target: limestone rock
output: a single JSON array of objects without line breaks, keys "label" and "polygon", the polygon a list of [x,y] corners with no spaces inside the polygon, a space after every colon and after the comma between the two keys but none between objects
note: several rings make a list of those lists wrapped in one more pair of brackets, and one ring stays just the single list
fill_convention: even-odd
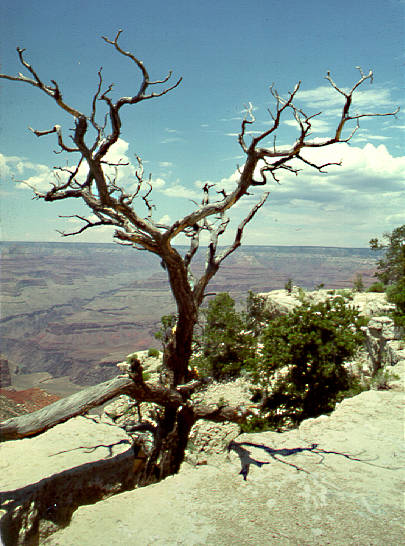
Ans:
[{"label": "limestone rock", "polygon": [[[198,420],[192,428],[190,432],[189,443],[187,454],[187,460],[195,464],[201,464],[205,459],[207,455],[216,455],[224,453],[229,442],[238,436],[240,432],[239,426],[234,423],[216,423],[202,420]],[[212,383],[205,389],[198,392],[193,395],[193,401],[203,403],[207,405],[215,406],[225,403],[236,406],[241,405],[249,405],[251,396],[250,387],[250,383],[241,377],[236,380],[224,383]]]},{"label": "limestone rock", "polygon": [[400,334],[399,330],[395,327],[394,321],[390,317],[384,316],[379,317],[373,317],[363,329],[365,336],[365,345],[370,357],[371,367],[371,372],[374,374],[380,368],[385,365],[392,365],[402,358],[401,354],[395,356],[397,351],[400,350],[401,342],[392,344],[393,341],[399,341]]},{"label": "limestone rock", "polygon": [[350,290],[328,290],[302,291],[298,288],[294,287],[290,295],[286,290],[275,290],[268,293],[259,294],[267,298],[267,307],[270,311],[274,312],[274,316],[288,312],[301,303],[300,297],[303,295],[312,303],[317,303],[336,296],[345,295],[350,299],[350,304],[357,308],[362,315],[369,316],[381,316],[389,314],[395,307],[392,303],[387,302],[385,293],[361,292],[354,292]]},{"label": "limestone rock", "polygon": [[[236,449],[219,456],[206,456],[204,465],[195,467],[184,463],[179,474],[154,485],[116,495],[94,505],[83,506],[74,513],[71,524],[42,542],[45,546],[82,546],[126,544],[167,546],[185,544],[192,546],[204,544],[274,544],[322,546],[326,544],[377,546],[384,544],[402,544],[404,515],[401,481],[404,477],[403,424],[403,393],[391,391],[369,391],[341,403],[331,415],[304,421],[298,429],[282,433],[245,434],[235,439]],[[240,474],[242,464],[249,464],[246,482]]]},{"label": "limestone rock", "polygon": [[[83,417],[79,416],[59,425],[38,436],[2,443],[0,449],[1,453],[0,462],[1,490],[15,489],[35,482],[67,469],[124,452],[129,446],[129,438],[125,432],[118,427],[98,422],[98,416]],[[16,461],[25,462],[17,465]]]},{"label": "limestone rock", "polygon": [[263,293],[258,295],[266,297],[266,309],[270,312],[270,316],[274,318],[281,315],[286,314],[293,310],[296,306],[300,304],[300,300],[298,298],[298,292],[295,288],[290,294],[285,290],[275,290],[268,293]]},{"label": "limestone rock", "polygon": [[[116,492],[128,489],[132,484],[135,472],[134,457],[129,438],[119,427],[98,423],[96,418],[77,417],[57,426],[38,436],[4,443],[1,447],[0,467],[2,511],[0,509],[2,544],[13,546],[31,544],[38,544],[38,533],[42,540],[68,523],[73,511],[84,502],[93,502]],[[120,482],[117,487],[117,471]]]},{"label": "limestone rock", "polygon": [[355,292],[353,298],[353,306],[357,308],[362,315],[371,317],[378,316],[383,316],[387,315],[395,308],[394,304],[387,302],[385,293],[363,292]]},{"label": "limestone rock", "polygon": [[106,417],[114,422],[120,422],[120,419],[131,416],[136,412],[136,402],[130,397],[126,395],[122,395],[117,398],[111,403],[104,407],[104,411],[102,415],[102,419]]},{"label": "limestone rock", "polygon": [[385,357],[384,361],[387,366],[394,366],[401,361],[405,361],[405,340],[398,340],[396,339],[394,340],[387,341],[385,348]]}]

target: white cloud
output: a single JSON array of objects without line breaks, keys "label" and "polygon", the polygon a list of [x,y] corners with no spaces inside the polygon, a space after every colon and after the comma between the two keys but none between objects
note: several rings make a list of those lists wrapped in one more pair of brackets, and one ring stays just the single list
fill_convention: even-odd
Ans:
[{"label": "white cloud", "polygon": [[[249,130],[244,132],[245,135],[259,135],[263,133],[263,131],[257,130]],[[238,137],[240,133],[236,132],[228,132],[230,133],[225,133],[225,136]]]},{"label": "white cloud", "polygon": [[[309,90],[300,90],[296,96],[296,102],[303,102],[306,106],[322,112],[326,115],[337,115],[341,113],[340,109],[335,107],[343,106],[345,98],[330,86],[325,85]],[[391,96],[391,91],[387,88],[360,88],[353,93],[352,111],[363,110],[370,113],[370,105],[373,105],[373,111],[378,112],[380,108],[385,107],[389,109],[395,109],[395,103]],[[343,92],[348,92],[349,88],[342,88]]]},{"label": "white cloud", "polygon": [[[212,190],[224,190],[228,193],[234,190],[237,182],[239,180],[240,174],[236,169],[236,171],[229,176],[230,177],[225,177],[221,179],[217,182],[215,182],[215,188]],[[195,186],[201,190],[206,184],[214,184],[214,182],[206,180],[206,181],[197,180],[194,183]],[[201,192],[200,195],[201,197]]]},{"label": "white cloud", "polygon": [[233,116],[235,117],[223,118],[219,119],[220,122],[239,121],[241,121],[243,120],[243,116]]},{"label": "white cloud", "polygon": [[179,198],[193,199],[197,199],[201,197],[200,193],[179,183],[175,183],[159,191],[168,197]]},{"label": "white cloud", "polygon": [[161,178],[157,177],[159,178],[153,178],[151,181],[152,188],[154,189],[154,190],[163,188],[166,184],[165,180]]},{"label": "white cloud", "polygon": [[[235,226],[263,190],[270,190],[271,194],[266,204],[257,214],[246,230],[244,241],[253,244],[302,244],[346,246],[366,246],[368,240],[405,222],[405,156],[394,157],[383,144],[375,145],[369,142],[365,145],[343,143],[323,148],[306,149],[303,154],[308,160],[320,164],[328,162],[342,162],[341,166],[326,167],[327,174],[323,174],[297,161],[294,165],[302,169],[298,176],[286,171],[279,171],[280,185],[270,179],[266,187],[251,188],[252,195],[244,198],[229,213]],[[169,223],[182,214],[182,209],[195,208],[191,201],[201,202],[203,185],[212,181],[198,180],[189,186],[179,181],[170,184],[161,177],[151,180],[156,192],[154,201],[158,206],[157,217],[161,223]],[[18,157],[6,157],[0,154],[0,167],[3,178],[25,178],[42,189],[49,189],[49,181],[54,179],[50,168]],[[216,199],[215,191],[224,189],[228,194],[234,189],[240,175],[237,170],[219,180],[212,190],[212,200]],[[121,141],[115,150],[111,151],[110,160],[115,161],[128,159],[128,144]],[[89,235],[85,231],[81,240],[101,240],[103,231]],[[229,229],[222,242],[231,241],[233,231]],[[131,164],[127,175],[136,167]],[[104,235],[104,240],[109,240],[110,235]]]},{"label": "white cloud", "polygon": [[174,136],[175,137],[170,137],[162,139],[160,142],[162,144],[168,144],[178,142],[180,142],[184,140],[183,138]]},{"label": "white cloud", "polygon": [[[246,230],[244,241],[250,244],[283,244],[345,246],[366,246],[370,238],[405,222],[405,157],[393,157],[384,145],[375,146],[369,143],[362,147],[343,143],[323,148],[306,149],[304,157],[318,164],[329,162],[342,162],[342,166],[330,166],[325,169],[327,173],[323,174],[297,161],[294,166],[303,169],[297,176],[287,171],[279,171],[280,185],[270,179],[265,187],[252,188],[252,195],[242,199],[239,206],[232,209],[229,215],[234,217],[236,225],[263,190],[270,190],[269,199]],[[236,170],[231,176],[218,182],[217,187],[232,190],[240,174]],[[223,240],[231,241],[232,233],[229,229]],[[206,182],[196,181],[199,188]]]},{"label": "white cloud", "polygon": [[15,164],[19,162],[19,158],[7,157],[0,153],[0,174],[3,179],[4,179],[8,178],[12,176],[12,165],[15,169],[16,168]]},{"label": "white cloud", "polygon": [[[56,183],[55,182],[55,178],[54,171],[47,166],[39,164],[28,167],[31,169],[37,171],[37,174],[28,177],[24,177],[24,182],[18,182],[16,187],[26,189],[32,187],[39,191],[45,191],[49,190],[52,182]],[[26,170],[25,166],[20,168],[20,174],[23,174],[24,170]]]},{"label": "white cloud", "polygon": [[171,219],[169,215],[167,214],[166,214],[160,218],[157,223],[160,224],[166,224],[166,225],[171,223]]},{"label": "white cloud", "polygon": [[[35,163],[24,158],[12,156],[6,157],[0,153],[0,170],[4,178],[13,178],[17,181],[17,188],[28,189],[32,187],[41,192],[45,192],[50,189],[52,183],[58,183],[54,175],[57,174],[61,182],[67,179],[68,173],[55,170],[46,165],[39,163]],[[105,160],[113,164],[122,164],[118,167],[104,165],[104,172],[111,178],[116,178],[117,183],[124,186],[135,178],[135,174],[136,168],[127,154],[129,145],[124,139],[120,139],[111,147],[106,156]],[[82,163],[76,177],[80,181],[84,181],[89,169]],[[160,179],[158,184],[161,184]]]},{"label": "white cloud", "polygon": [[373,140],[382,141],[391,140],[392,138],[391,136],[375,135],[370,134],[362,135],[358,135],[356,134],[353,138],[352,142],[358,143],[361,142],[368,142],[369,140]]},{"label": "white cloud", "polygon": [[138,167],[134,165],[128,155],[129,143],[122,139],[118,139],[116,143],[110,148],[105,158],[105,160],[111,163],[122,164],[121,166],[117,168],[105,166],[103,171],[111,177],[117,177],[116,181],[119,185],[123,185],[127,182],[135,178],[135,172]]},{"label": "white cloud", "polygon": [[[53,170],[47,166],[39,163],[36,164],[24,158],[13,156],[6,156],[0,153],[0,170],[1,176],[4,180],[8,179],[11,181],[15,182],[18,188],[28,188],[27,183],[36,187],[40,192],[50,188],[50,182],[54,182],[54,177]],[[23,179],[27,184],[22,184]]]},{"label": "white cloud", "polygon": [[[310,120],[312,133],[313,132],[324,132],[329,131],[330,127],[329,123],[324,120],[315,118]],[[299,127],[296,121],[294,120],[285,120],[283,124],[294,127]]]}]

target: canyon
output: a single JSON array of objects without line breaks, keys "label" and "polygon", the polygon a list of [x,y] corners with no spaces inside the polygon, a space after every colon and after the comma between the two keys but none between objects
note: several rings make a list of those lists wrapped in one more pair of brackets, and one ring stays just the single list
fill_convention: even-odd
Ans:
[{"label": "canyon", "polygon": [[[11,387],[17,391],[39,387],[54,395],[65,396],[87,385],[92,385],[116,376],[116,364],[132,352],[160,346],[153,334],[159,329],[161,316],[175,311],[174,301],[168,288],[167,274],[155,255],[114,244],[4,242],[1,246],[2,258],[1,293],[2,304],[1,333],[2,357],[8,360],[11,375]],[[239,304],[243,303],[249,290],[258,293],[282,288],[290,278],[295,285],[310,289],[322,284],[328,289],[351,288],[356,275],[361,275],[366,288],[374,281],[377,254],[366,248],[243,246],[228,259],[208,287],[209,293],[228,292]],[[196,272],[202,269],[205,257],[202,250],[196,260]],[[179,247],[179,252],[186,252],[185,248]]]}]

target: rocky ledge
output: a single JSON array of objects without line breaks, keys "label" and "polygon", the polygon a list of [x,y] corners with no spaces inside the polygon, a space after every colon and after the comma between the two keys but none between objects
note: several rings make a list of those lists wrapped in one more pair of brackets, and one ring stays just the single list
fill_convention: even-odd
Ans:
[{"label": "rocky ledge", "polygon": [[[403,418],[404,392],[390,391],[368,391],[342,402],[331,415],[304,421],[298,429],[283,433],[244,434],[235,438],[221,455],[208,454],[204,465],[196,466],[184,462],[180,473],[157,484],[113,496],[97,504],[79,507],[73,515],[70,525],[41,540],[39,544],[71,546],[108,546],[116,544],[159,545],[224,545],[237,544],[253,546],[260,543],[290,545],[318,545],[331,544],[364,546],[402,543],[404,518],[401,483],[404,479],[405,457],[403,442]],[[125,436],[121,430],[80,417],[58,427],[37,438],[9,443],[3,446],[2,475],[8,489],[30,483],[72,466],[102,458],[106,459],[125,448]],[[405,366],[403,361],[398,370],[404,380]],[[24,460],[24,465],[16,465],[14,460]],[[67,492],[72,485],[68,482],[64,485]],[[49,492],[50,510],[53,495]],[[88,480],[93,480],[89,471]]]},{"label": "rocky ledge", "polygon": [[[405,456],[403,432],[405,364],[402,342],[391,339],[385,342],[381,355],[394,354],[390,368],[397,375],[389,384],[392,389],[381,391],[370,390],[340,403],[331,415],[304,421],[299,428],[282,433],[238,434],[237,430],[197,428],[190,435],[195,450],[190,450],[179,474],[154,485],[126,492],[105,491],[105,500],[92,504],[91,494],[73,513],[71,521],[55,522],[51,512],[61,503],[68,505],[71,491],[81,487],[90,493],[98,487],[97,472],[109,472],[108,463],[112,457],[122,457],[123,489],[126,476],[133,471],[134,459],[127,456],[130,438],[114,421],[119,419],[120,409],[114,414],[111,406],[102,417],[79,417],[52,429],[38,437],[6,443],[1,448],[1,488],[18,501],[28,490],[33,491],[42,507],[50,511],[49,521],[43,519],[30,537],[25,533],[36,516],[36,504],[26,506],[18,536],[9,534],[12,522],[3,527],[3,544],[25,544],[103,546],[118,544],[157,545],[229,545],[234,543],[253,546],[260,543],[290,545],[361,545],[400,544],[403,538],[403,481],[405,477]],[[214,385],[206,395],[214,404],[219,397],[234,401],[246,397],[246,385],[239,381],[230,385]],[[378,321],[381,340],[392,334],[385,321]],[[48,478],[58,477],[57,489]]]}]

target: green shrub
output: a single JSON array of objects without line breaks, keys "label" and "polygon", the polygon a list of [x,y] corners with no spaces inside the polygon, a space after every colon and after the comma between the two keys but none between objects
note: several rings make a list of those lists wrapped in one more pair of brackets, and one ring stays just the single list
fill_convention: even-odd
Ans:
[{"label": "green shrub", "polygon": [[381,243],[377,238],[369,241],[370,245],[373,250],[384,250],[384,256],[377,263],[377,270],[376,277],[386,285],[390,285],[386,289],[387,297],[388,301],[395,304],[396,308],[392,315],[396,325],[405,329],[405,224],[393,230],[391,233],[384,233],[383,238],[384,242]]},{"label": "green shrub", "polygon": [[263,328],[271,318],[273,316],[267,307],[267,301],[266,297],[258,295],[251,291],[249,291],[246,301],[246,312],[242,315],[245,323],[245,328],[255,335],[259,335]]},{"label": "green shrub", "polygon": [[385,284],[395,283],[405,276],[405,224],[393,230],[391,233],[384,233],[383,238],[384,242],[381,243],[377,238],[369,240],[369,242],[371,249],[379,251],[384,250],[384,255],[377,263],[377,272],[375,276]]},{"label": "green shrub", "polygon": [[396,308],[392,313],[392,316],[396,325],[405,328],[405,277],[404,277],[398,281],[387,288],[387,297],[388,301],[395,304]]},{"label": "green shrub", "polygon": [[335,294],[338,295],[347,300],[353,300],[354,296],[353,291],[349,289],[339,289],[335,291]]},{"label": "green shrub", "polygon": [[209,302],[207,309],[203,310],[205,322],[202,332],[201,340],[199,341],[200,351],[192,360],[192,365],[196,366],[202,376],[210,376],[217,380],[232,378],[238,376],[247,359],[252,356],[253,337],[244,330],[245,326],[242,314],[237,312],[235,308],[235,302],[228,293],[221,293]]},{"label": "green shrub", "polygon": [[364,292],[365,288],[362,276],[361,274],[356,274],[355,278],[353,282],[353,290],[356,292]]},{"label": "green shrub", "polygon": [[373,390],[390,390],[390,381],[394,380],[398,380],[401,378],[397,375],[392,373],[384,368],[380,368],[377,372],[371,379],[370,383],[369,388]]},{"label": "green shrub", "polygon": [[160,355],[160,353],[158,349],[154,348],[150,348],[147,353],[148,357],[158,358]]},{"label": "green shrub", "polygon": [[176,324],[177,320],[177,316],[175,314],[171,314],[169,315],[165,315],[161,317],[161,324],[160,328],[154,335],[155,338],[163,342],[165,342],[165,341],[167,337],[167,332],[173,328]]},{"label": "green shrub", "polygon": [[384,293],[386,288],[386,287],[382,281],[375,281],[367,290],[367,292],[371,292]]},{"label": "green shrub", "polygon": [[285,283],[284,287],[288,294],[291,294],[293,289],[293,283],[292,279],[287,279],[289,280]]},{"label": "green shrub", "polygon": [[359,316],[358,311],[348,306],[342,296],[315,304],[304,303],[288,314],[274,319],[264,331],[262,338],[263,347],[260,355],[251,361],[251,376],[262,398],[263,415],[266,415],[270,427],[276,427],[286,423],[297,423],[304,419],[332,411],[337,401],[350,389],[359,390],[353,377],[343,364],[348,359],[353,357],[363,339],[363,335],[360,328],[365,322]]}]

